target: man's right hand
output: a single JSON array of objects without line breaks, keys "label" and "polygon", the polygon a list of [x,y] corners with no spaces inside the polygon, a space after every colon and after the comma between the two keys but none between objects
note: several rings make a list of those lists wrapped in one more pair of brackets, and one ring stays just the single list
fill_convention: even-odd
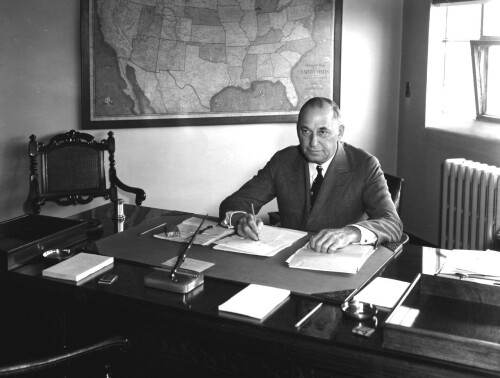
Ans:
[{"label": "man's right hand", "polygon": [[259,218],[255,217],[251,214],[246,214],[239,219],[236,229],[237,230],[237,234],[243,237],[251,239],[255,241],[259,241],[259,234],[263,224],[263,221]]}]

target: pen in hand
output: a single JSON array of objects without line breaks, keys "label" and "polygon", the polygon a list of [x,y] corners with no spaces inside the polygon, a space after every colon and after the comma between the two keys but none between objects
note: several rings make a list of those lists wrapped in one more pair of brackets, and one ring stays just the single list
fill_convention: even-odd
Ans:
[{"label": "pen in hand", "polygon": [[256,226],[256,227],[257,240],[261,240],[260,239],[258,235],[257,219],[256,217],[253,202],[251,205],[253,219]]}]

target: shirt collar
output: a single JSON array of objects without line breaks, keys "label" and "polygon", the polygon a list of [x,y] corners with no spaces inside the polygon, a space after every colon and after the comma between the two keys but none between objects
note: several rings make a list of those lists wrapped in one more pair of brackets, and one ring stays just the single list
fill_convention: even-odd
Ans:
[{"label": "shirt collar", "polygon": [[[315,177],[315,176],[317,173],[316,168],[319,164],[313,163],[308,163],[310,178]],[[323,170],[322,169],[323,175],[324,176],[325,176],[329,166],[332,161],[336,155],[336,152],[332,157],[322,164],[320,164],[322,166]],[[337,150],[338,152],[338,147]]]}]

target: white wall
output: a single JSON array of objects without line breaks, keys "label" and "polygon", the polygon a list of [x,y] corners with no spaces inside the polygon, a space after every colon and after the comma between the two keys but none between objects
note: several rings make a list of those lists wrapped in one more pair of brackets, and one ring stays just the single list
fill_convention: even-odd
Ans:
[{"label": "white wall", "polygon": [[[42,141],[57,133],[80,128],[79,119],[80,64],[79,59],[79,0],[18,0],[0,2],[0,113],[0,220],[23,214],[23,205],[28,193],[29,164],[27,147],[29,135],[33,133]],[[144,188],[147,194],[145,206],[192,211],[217,215],[220,201],[250,178],[269,158],[277,149],[296,143],[295,126],[291,124],[216,126],[132,129],[115,129],[117,170],[119,177],[127,184]],[[345,141],[361,147],[378,156],[384,169],[391,173],[396,173],[398,103],[402,5],[401,0],[344,0],[342,55],[341,106],[347,128]],[[64,216],[78,212],[87,207],[67,208],[48,205],[43,210],[44,214]],[[99,139],[105,138],[107,130],[90,131]],[[273,204],[263,211],[273,209]],[[92,206],[103,202],[98,200]]]},{"label": "white wall", "polygon": [[344,12],[342,42],[341,108],[344,120],[347,126],[345,140],[366,150],[378,157],[382,165],[383,170],[396,175],[398,126],[400,62],[401,56],[402,0],[344,0]]}]

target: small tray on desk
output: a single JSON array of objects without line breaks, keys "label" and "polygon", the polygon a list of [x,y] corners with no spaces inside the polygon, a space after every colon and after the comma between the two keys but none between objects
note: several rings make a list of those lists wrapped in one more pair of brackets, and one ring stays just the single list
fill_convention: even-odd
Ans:
[{"label": "small tray on desk", "polygon": [[500,371],[500,300],[500,287],[429,275],[422,275],[417,277],[399,303],[390,314],[384,326],[383,348],[396,350],[495,371]]},{"label": "small tray on desk", "polygon": [[86,229],[87,225],[85,221],[41,215],[27,214],[0,223],[0,272],[13,269],[25,263],[31,259],[42,254],[44,251],[55,248],[67,248],[72,246],[87,239]]}]

